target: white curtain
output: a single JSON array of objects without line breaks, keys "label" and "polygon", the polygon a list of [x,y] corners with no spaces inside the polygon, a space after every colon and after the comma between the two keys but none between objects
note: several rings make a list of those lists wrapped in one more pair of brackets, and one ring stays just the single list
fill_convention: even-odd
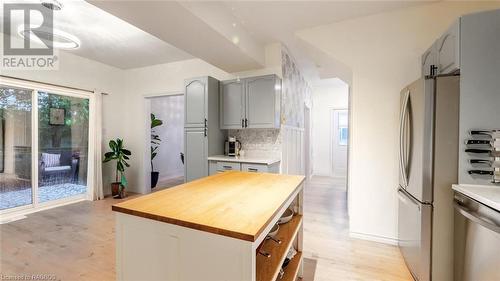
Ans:
[{"label": "white curtain", "polygon": [[93,195],[93,200],[100,200],[104,198],[103,186],[102,175],[102,96],[103,96],[100,92],[94,91],[95,97],[95,119],[94,129],[95,131],[93,140],[94,150],[94,171],[92,179],[93,183],[94,190]]}]

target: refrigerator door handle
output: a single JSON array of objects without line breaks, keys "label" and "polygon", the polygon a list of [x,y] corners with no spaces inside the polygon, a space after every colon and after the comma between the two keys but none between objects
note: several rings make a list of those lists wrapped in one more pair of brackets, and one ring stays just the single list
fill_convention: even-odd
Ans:
[{"label": "refrigerator door handle", "polygon": [[399,159],[400,173],[403,180],[404,187],[406,188],[408,184],[407,174],[406,167],[406,159],[405,142],[405,124],[407,112],[410,96],[410,92],[408,89],[405,95],[403,105],[401,112],[400,119],[400,128],[399,151]]},{"label": "refrigerator door handle", "polygon": [[462,215],[471,221],[480,225],[494,232],[499,233],[500,233],[500,225],[495,224],[493,221],[487,221],[478,215],[457,203],[458,202],[454,202],[454,208]]},{"label": "refrigerator door handle", "polygon": [[420,206],[413,198],[409,198],[409,196],[405,194],[404,193],[403,191],[399,189],[398,192],[398,196],[399,200],[403,202],[404,204],[408,205],[408,203],[410,203],[416,206],[420,212]]}]

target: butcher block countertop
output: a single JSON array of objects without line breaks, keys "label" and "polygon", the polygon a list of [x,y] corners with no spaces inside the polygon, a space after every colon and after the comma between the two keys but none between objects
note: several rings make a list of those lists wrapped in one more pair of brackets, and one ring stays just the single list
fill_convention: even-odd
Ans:
[{"label": "butcher block countertop", "polygon": [[199,230],[243,240],[254,242],[287,201],[300,187],[304,180],[304,176],[297,176],[261,173],[254,173],[234,171],[230,171],[207,177],[117,204],[112,206],[112,210],[118,212]]}]

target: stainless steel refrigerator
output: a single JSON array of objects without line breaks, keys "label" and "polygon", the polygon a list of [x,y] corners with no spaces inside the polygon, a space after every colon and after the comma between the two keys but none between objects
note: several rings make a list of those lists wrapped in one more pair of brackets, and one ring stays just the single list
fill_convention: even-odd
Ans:
[{"label": "stainless steel refrigerator", "polygon": [[433,78],[419,79],[401,91],[400,133],[399,138],[399,186],[397,191],[399,204],[398,225],[398,239],[399,247],[406,263],[414,278],[420,281],[429,280],[442,281],[453,280],[453,221],[454,217],[452,184],[457,183],[458,161],[459,108],[459,76],[443,76]]}]

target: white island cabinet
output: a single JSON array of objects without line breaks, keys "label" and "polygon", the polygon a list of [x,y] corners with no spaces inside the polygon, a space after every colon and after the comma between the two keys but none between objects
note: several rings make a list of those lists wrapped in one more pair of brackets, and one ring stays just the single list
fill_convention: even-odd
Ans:
[{"label": "white island cabinet", "polygon": [[[302,275],[302,228],[303,176],[297,176],[229,171],[200,179],[175,187],[126,201],[113,206],[116,216],[116,242],[117,280],[181,280],[274,281],[280,274],[280,270],[290,248],[293,247],[298,251],[285,268],[281,280],[293,280]],[[281,224],[275,239],[281,241],[266,240],[266,236],[288,208],[293,209],[295,214],[289,222]]]}]

